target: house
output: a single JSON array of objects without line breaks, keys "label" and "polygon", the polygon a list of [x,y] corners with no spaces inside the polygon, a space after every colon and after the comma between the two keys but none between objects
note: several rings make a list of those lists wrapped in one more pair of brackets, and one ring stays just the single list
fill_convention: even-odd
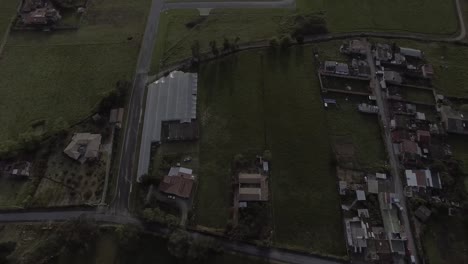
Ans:
[{"label": "house", "polygon": [[167,175],[165,175],[158,188],[160,191],[166,194],[173,195],[177,196],[181,198],[190,198],[192,191],[194,185],[195,177],[192,170],[187,168],[181,167],[171,167]]},{"label": "house", "polygon": [[336,68],[336,69],[335,73],[341,75],[349,75],[349,68],[347,64],[345,63],[337,63]]},{"label": "house", "polygon": [[424,78],[432,78],[434,75],[434,70],[432,65],[430,64],[425,64],[421,66],[421,71],[423,75]]},{"label": "house", "polygon": [[467,135],[468,133],[468,118],[463,114],[457,111],[456,111],[449,106],[444,105],[440,107],[440,111],[443,124],[445,129],[448,133],[461,134]]},{"label": "house", "polygon": [[430,209],[423,205],[420,205],[415,212],[415,216],[423,222],[426,222],[432,213]]},{"label": "house", "polygon": [[194,183],[194,179],[187,178],[182,176],[170,176],[166,175],[163,179],[159,185],[159,191],[170,195],[174,195],[183,198],[189,198],[191,195]]},{"label": "house", "polygon": [[18,179],[22,179],[29,178],[30,176],[31,167],[31,163],[26,161],[22,162],[16,162],[10,166],[9,167],[8,165],[9,169],[8,173],[11,178]]},{"label": "house", "polygon": [[423,58],[423,52],[419,50],[410,48],[400,47],[400,54],[401,54],[406,57],[414,58],[415,59],[419,59],[419,60]]},{"label": "house", "polygon": [[420,148],[416,142],[409,140],[405,139],[400,143],[399,147],[399,151],[401,159],[404,164],[416,164],[419,160],[420,156],[421,157],[422,153]]},{"label": "house", "polygon": [[263,175],[256,173],[238,173],[238,198],[239,202],[268,201],[268,190],[267,177]]},{"label": "house", "polygon": [[397,72],[393,71],[385,71],[384,74],[384,78],[387,83],[393,84],[397,84],[397,85],[402,83],[402,79],[401,75]]},{"label": "house", "polygon": [[416,133],[416,138],[419,143],[422,144],[426,145],[430,145],[431,141],[431,135],[429,131],[421,130],[417,130]]},{"label": "house", "polygon": [[64,153],[71,158],[80,162],[83,163],[87,160],[92,159],[96,159],[99,157],[99,153],[101,142],[101,138],[102,138],[100,134],[82,133],[77,133],[73,135],[71,142],[68,145],[64,150]]},{"label": "house", "polygon": [[327,73],[335,73],[336,69],[337,62],[335,61],[325,61],[324,64],[323,71]]},{"label": "house", "polygon": [[405,170],[405,175],[407,183],[407,186],[426,189],[427,188],[441,189],[442,187],[441,181],[438,173],[433,173],[429,170],[427,169],[425,170]]},{"label": "house", "polygon": [[360,40],[352,40],[347,43],[344,43],[340,48],[340,52],[351,55],[366,55],[367,50],[367,46],[366,43]]}]

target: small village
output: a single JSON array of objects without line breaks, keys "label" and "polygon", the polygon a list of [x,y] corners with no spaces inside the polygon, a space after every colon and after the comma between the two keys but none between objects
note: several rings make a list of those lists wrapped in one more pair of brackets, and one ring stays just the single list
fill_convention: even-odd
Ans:
[{"label": "small village", "polygon": [[[367,44],[365,40],[352,40],[341,45],[340,52],[349,56],[351,62],[324,61],[318,71],[325,108],[339,107],[333,97],[333,93],[364,96],[361,104],[356,105],[356,110],[365,115],[379,115],[379,121],[386,119],[381,126],[382,134],[390,160],[394,159],[385,170],[369,172],[337,167],[337,171],[348,249],[353,259],[371,261],[378,263],[399,263],[403,259],[412,263],[416,261],[411,251],[410,228],[414,231],[415,245],[418,251],[423,252],[420,237],[425,224],[433,213],[455,215],[459,211],[462,200],[449,175],[456,173],[457,167],[447,140],[453,134],[468,135],[468,120],[458,102],[437,93],[431,84],[435,69],[425,60],[423,51],[406,47],[400,47],[395,44],[376,43],[370,44],[370,50],[366,52]],[[367,89],[356,90],[348,86],[325,86],[331,83],[330,78],[370,81]],[[407,96],[409,90],[429,94],[429,101]],[[378,103],[380,92],[383,106],[386,110],[384,115]],[[371,70],[370,64],[375,64],[375,70]],[[410,222],[404,221],[406,216]],[[337,155],[342,155],[338,149]]]}]

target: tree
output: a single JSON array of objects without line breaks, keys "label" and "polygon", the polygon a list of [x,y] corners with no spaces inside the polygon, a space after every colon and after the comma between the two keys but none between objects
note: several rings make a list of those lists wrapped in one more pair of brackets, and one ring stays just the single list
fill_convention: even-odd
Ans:
[{"label": "tree", "polygon": [[194,40],[191,47],[192,52],[192,56],[195,60],[199,60],[200,56],[200,45],[198,40]]},{"label": "tree", "polygon": [[297,34],[295,38],[296,38],[297,43],[302,44],[304,43],[304,36],[301,34]]},{"label": "tree", "polygon": [[272,38],[271,40],[270,38],[269,44],[270,48],[275,49],[277,48],[279,44],[278,43],[278,39],[276,38]]},{"label": "tree", "polygon": [[16,246],[16,242],[9,241],[7,242],[0,243],[0,264],[8,263],[7,257],[15,250]]},{"label": "tree", "polygon": [[217,56],[219,54],[219,50],[218,50],[216,41],[214,39],[212,42],[211,40],[209,44],[211,49],[211,50],[213,54],[213,55]]},{"label": "tree", "polygon": [[286,35],[281,38],[281,49],[283,50],[287,50],[291,45],[291,38],[287,35]]},{"label": "tree", "polygon": [[231,45],[228,39],[226,38],[224,38],[223,47],[223,51],[229,51],[231,49]]}]

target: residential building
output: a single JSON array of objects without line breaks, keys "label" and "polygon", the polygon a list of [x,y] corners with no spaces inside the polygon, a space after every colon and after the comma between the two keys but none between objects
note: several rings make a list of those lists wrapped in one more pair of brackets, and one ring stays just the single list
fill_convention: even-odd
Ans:
[{"label": "residential building", "polygon": [[432,213],[430,209],[423,205],[420,205],[415,212],[415,216],[420,220],[423,222],[426,222]]},{"label": "residential building", "polygon": [[92,159],[96,159],[99,157],[99,153],[101,142],[101,138],[102,138],[100,134],[82,133],[77,133],[73,135],[71,142],[68,145],[64,150],[64,153],[71,158],[80,162],[83,163],[87,160]]},{"label": "residential building", "polygon": [[366,43],[360,40],[352,40],[348,42],[343,44],[340,48],[340,52],[350,55],[356,55],[365,56],[367,51],[367,47]]},{"label": "residential building", "polygon": [[442,187],[441,181],[438,173],[432,173],[430,170],[427,169],[423,170],[405,170],[405,175],[407,183],[407,186],[412,187],[425,189],[428,188],[441,189]]},{"label": "residential building", "polygon": [[238,198],[239,202],[268,201],[268,188],[267,177],[263,175],[256,173],[238,173]]},{"label": "residential building", "polygon": [[194,184],[195,180],[195,176],[193,174],[191,169],[180,167],[171,167],[167,175],[163,179],[158,187],[160,191],[166,194],[173,195],[186,199],[191,197],[192,191]]},{"label": "residential building", "polygon": [[405,139],[400,143],[399,150],[399,152],[401,159],[404,164],[410,164],[414,165],[417,164],[422,154],[421,150],[417,143],[413,141]]},{"label": "residential building", "polygon": [[430,64],[425,64],[421,66],[421,71],[423,75],[423,77],[428,78],[432,78],[434,75],[434,70],[432,65]]}]

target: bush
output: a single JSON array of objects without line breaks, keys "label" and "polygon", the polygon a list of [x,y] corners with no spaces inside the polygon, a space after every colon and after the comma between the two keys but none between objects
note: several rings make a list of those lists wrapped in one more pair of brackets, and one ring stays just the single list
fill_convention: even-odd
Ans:
[{"label": "bush", "polygon": [[292,42],[290,37],[286,35],[281,38],[281,49],[284,50],[285,50],[291,46],[291,42]]}]

